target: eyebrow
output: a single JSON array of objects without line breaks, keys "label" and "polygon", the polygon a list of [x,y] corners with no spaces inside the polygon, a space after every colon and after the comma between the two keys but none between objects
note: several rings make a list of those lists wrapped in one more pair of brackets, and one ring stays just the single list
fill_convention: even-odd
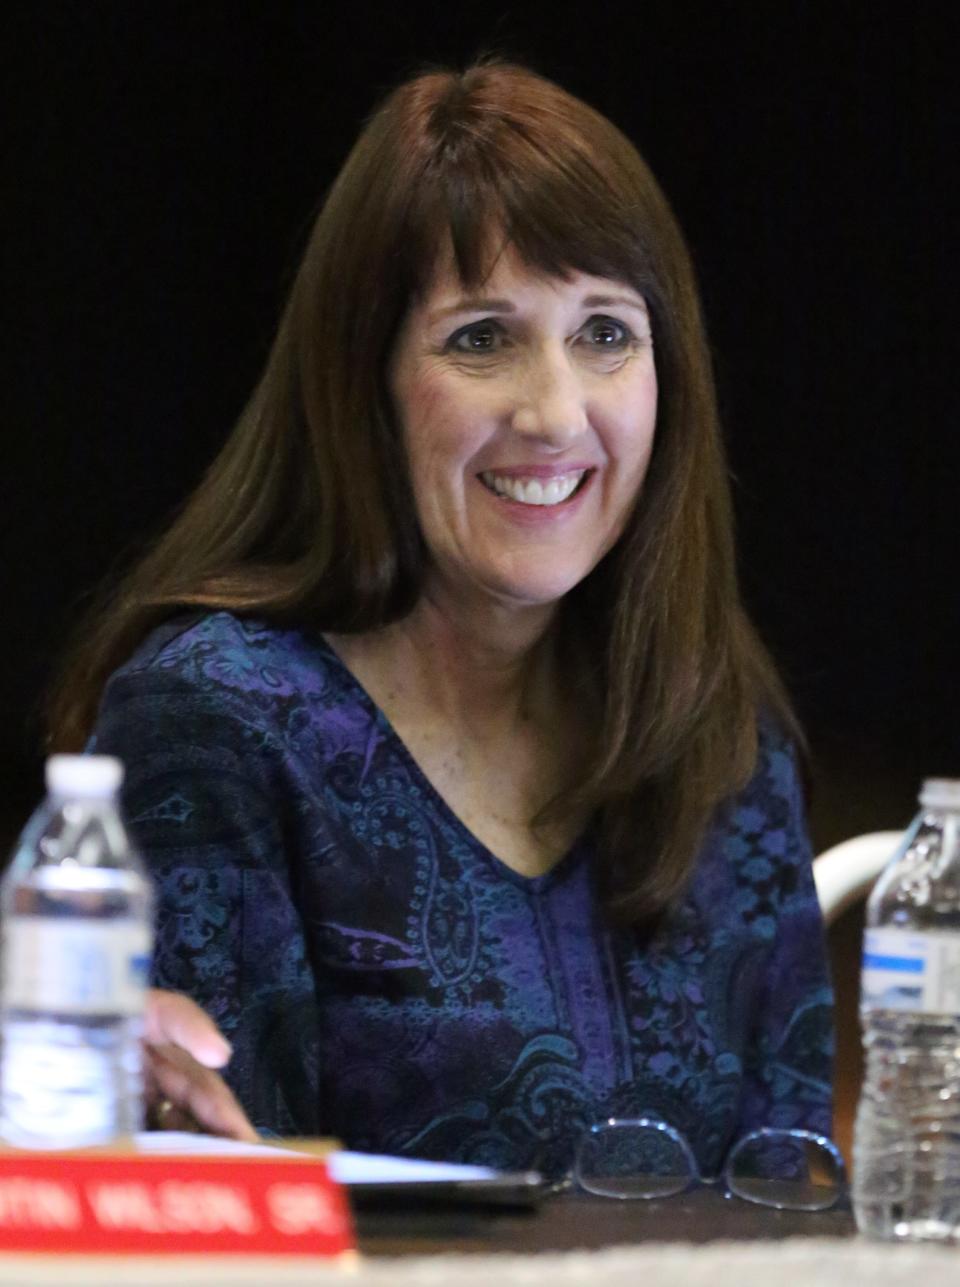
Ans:
[{"label": "eyebrow", "polygon": [[[464,297],[430,315],[430,322],[434,322],[455,314],[472,312],[489,313],[512,313],[516,311],[515,305],[508,299],[496,298]],[[623,295],[605,295],[593,294],[585,297],[581,302],[581,307],[590,308],[624,306],[646,313],[647,309],[645,302],[639,297]]]},{"label": "eyebrow", "polygon": [[510,301],[505,299],[485,298],[462,298],[432,314],[430,320],[436,320],[462,312],[511,313],[515,311],[515,305]]},{"label": "eyebrow", "polygon": [[626,306],[645,313],[648,311],[645,301],[640,296],[614,295],[591,295],[584,298],[582,302],[583,307],[588,308],[618,306]]}]

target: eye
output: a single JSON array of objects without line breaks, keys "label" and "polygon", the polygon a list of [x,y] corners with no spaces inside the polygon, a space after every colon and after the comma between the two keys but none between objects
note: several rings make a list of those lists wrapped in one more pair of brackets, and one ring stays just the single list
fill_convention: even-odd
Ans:
[{"label": "eye", "polygon": [[445,346],[447,350],[460,353],[484,355],[498,350],[504,338],[502,329],[496,322],[489,320],[482,320],[460,328],[450,338]]},{"label": "eye", "polygon": [[625,348],[634,341],[634,334],[624,323],[609,317],[601,316],[594,316],[587,321],[580,333],[587,343],[599,349],[608,350],[616,350]]}]

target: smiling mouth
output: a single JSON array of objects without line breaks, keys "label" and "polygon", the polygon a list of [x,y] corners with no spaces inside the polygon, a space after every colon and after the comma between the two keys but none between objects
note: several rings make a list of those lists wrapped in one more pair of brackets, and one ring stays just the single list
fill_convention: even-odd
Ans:
[{"label": "smiling mouth", "polygon": [[576,493],[592,470],[582,469],[553,477],[548,480],[499,475],[492,471],[485,471],[478,476],[485,487],[499,497],[522,504],[541,507],[558,505],[568,500]]}]

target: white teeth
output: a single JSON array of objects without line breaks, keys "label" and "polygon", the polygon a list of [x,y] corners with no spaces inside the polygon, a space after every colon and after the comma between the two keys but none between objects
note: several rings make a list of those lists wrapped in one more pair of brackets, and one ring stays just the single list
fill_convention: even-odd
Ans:
[{"label": "white teeth", "polygon": [[536,478],[524,480],[518,477],[504,477],[488,471],[480,475],[485,485],[497,494],[524,504],[540,506],[551,506],[559,504],[569,498],[584,476],[586,470],[580,470],[572,473],[552,478],[546,482]]}]

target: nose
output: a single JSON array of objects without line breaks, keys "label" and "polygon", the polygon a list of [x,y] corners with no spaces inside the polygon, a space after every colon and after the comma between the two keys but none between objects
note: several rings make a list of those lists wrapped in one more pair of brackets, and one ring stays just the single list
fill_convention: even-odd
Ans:
[{"label": "nose", "polygon": [[581,379],[572,365],[564,347],[559,352],[551,351],[533,355],[525,365],[519,381],[512,421],[513,431],[526,437],[540,440],[547,447],[562,450],[584,433],[588,423],[585,393]]}]

